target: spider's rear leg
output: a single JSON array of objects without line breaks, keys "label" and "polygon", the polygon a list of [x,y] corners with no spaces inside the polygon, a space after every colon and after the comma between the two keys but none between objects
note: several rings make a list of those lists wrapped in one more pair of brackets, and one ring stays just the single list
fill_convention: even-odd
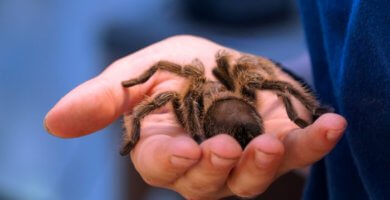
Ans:
[{"label": "spider's rear leg", "polygon": [[313,96],[312,99],[303,94],[298,90],[294,88],[291,84],[283,81],[275,80],[265,80],[261,83],[250,83],[250,87],[252,87],[261,90],[268,90],[275,91],[282,100],[289,118],[300,127],[303,128],[309,125],[309,123],[299,117],[298,116],[296,111],[292,104],[290,99],[287,94],[289,94],[293,96],[303,104],[311,113],[313,116],[318,106],[318,105]]},{"label": "spider's rear leg", "polygon": [[167,61],[159,61],[159,62],[151,67],[138,77],[133,79],[127,80],[122,82],[122,86],[125,87],[132,87],[132,86],[146,82],[153,74],[157,72],[157,70],[161,70],[170,72],[176,74],[180,76],[185,76],[182,71],[182,67],[180,65]]},{"label": "spider's rear leg", "polygon": [[277,95],[281,98],[285,106],[287,114],[290,119],[291,120],[301,128],[304,128],[308,126],[309,124],[309,123],[302,119],[298,117],[298,115],[289,98],[289,97],[282,93],[278,93]]},{"label": "spider's rear leg", "polygon": [[313,115],[313,120],[316,120],[317,119],[322,115],[326,113],[333,113],[335,111],[333,107],[327,106],[323,106],[316,108]]},{"label": "spider's rear leg", "polygon": [[[141,121],[145,116],[149,114],[153,111],[165,105],[170,101],[172,101],[174,112],[179,123],[184,127],[184,120],[182,115],[180,102],[179,100],[178,93],[170,91],[171,92],[164,92],[159,94],[153,99],[149,99],[145,100],[135,107],[133,113],[131,129],[131,134],[129,138],[128,138],[120,152],[121,155],[124,156],[130,153],[130,152],[136,145],[140,138],[140,131]],[[128,128],[130,127],[125,127]]]},{"label": "spider's rear leg", "polygon": [[[280,63],[276,61],[270,59],[274,64],[280,68],[283,72],[288,74],[291,77],[301,84],[308,92],[312,94],[314,93],[312,88],[300,77],[296,75],[291,71],[289,70]],[[333,113],[335,109],[329,106],[325,106],[319,105],[320,106],[316,107],[313,113],[313,119],[314,121],[322,115],[326,113]]]},{"label": "spider's rear leg", "polygon": [[272,90],[277,91],[283,93],[287,93],[293,96],[298,100],[310,111],[312,115],[314,115],[319,107],[318,103],[315,98],[314,96],[308,96],[311,94],[306,94],[306,95],[301,92],[289,83],[284,81],[274,80],[266,80],[261,84],[259,89],[268,90]]}]

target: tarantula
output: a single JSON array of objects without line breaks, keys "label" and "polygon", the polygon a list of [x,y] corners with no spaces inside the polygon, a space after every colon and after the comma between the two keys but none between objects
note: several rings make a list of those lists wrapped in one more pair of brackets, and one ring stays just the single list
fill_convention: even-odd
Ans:
[{"label": "tarantula", "polygon": [[200,142],[217,134],[227,133],[234,137],[240,144],[244,148],[249,142],[253,138],[264,132],[263,121],[256,107],[256,90],[271,90],[282,100],[289,118],[301,128],[308,126],[308,122],[300,118],[292,104],[290,97],[296,97],[311,113],[314,119],[328,111],[320,106],[312,92],[303,87],[295,88],[291,83],[279,80],[276,75],[276,70],[280,69],[280,65],[266,58],[249,55],[244,55],[234,62],[226,51],[219,51],[216,55],[216,61],[217,65],[212,71],[217,81],[208,80],[205,76],[205,70],[203,64],[196,58],[191,64],[183,66],[167,61],[159,61],[138,77],[121,82],[123,87],[131,87],[146,82],[157,70],[166,71],[187,79],[189,85],[180,92],[174,91],[169,91],[158,94],[153,98],[146,99],[134,108],[130,127],[126,127],[128,134],[125,140],[125,144],[121,151],[121,155],[126,155],[134,148],[140,137],[140,124],[142,119],[153,111],[171,102],[177,121],[196,141]]}]

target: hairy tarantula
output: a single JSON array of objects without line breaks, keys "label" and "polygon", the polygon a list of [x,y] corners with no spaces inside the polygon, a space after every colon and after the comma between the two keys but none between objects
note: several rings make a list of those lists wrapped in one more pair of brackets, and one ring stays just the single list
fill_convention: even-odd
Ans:
[{"label": "hairy tarantula", "polygon": [[311,113],[314,119],[328,111],[320,106],[312,92],[303,87],[295,88],[291,83],[279,80],[276,76],[276,70],[280,69],[280,65],[266,58],[249,55],[245,55],[233,62],[230,55],[225,51],[219,51],[216,56],[217,66],[211,71],[218,81],[207,80],[203,64],[196,58],[191,64],[183,66],[167,61],[160,61],[136,78],[121,82],[123,87],[129,87],[146,82],[158,70],[170,72],[187,79],[189,85],[180,92],[170,91],[158,94],[152,99],[146,99],[133,109],[131,127],[125,127],[130,134],[125,140],[125,144],[120,155],[127,155],[134,147],[140,138],[140,124],[142,119],[153,111],[171,102],[177,121],[196,141],[200,142],[217,134],[226,133],[234,137],[244,149],[251,139],[263,133],[264,129],[262,119],[256,108],[256,90],[271,90],[282,100],[289,118],[302,129],[310,124],[299,117],[291,101],[290,96],[296,97]]}]

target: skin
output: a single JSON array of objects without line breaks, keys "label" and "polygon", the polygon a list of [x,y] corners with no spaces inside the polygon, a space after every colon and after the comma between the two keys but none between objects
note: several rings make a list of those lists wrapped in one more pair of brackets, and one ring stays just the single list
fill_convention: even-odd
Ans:
[{"label": "skin", "polygon": [[[284,107],[276,95],[270,92],[260,92],[259,97],[259,111],[263,118],[265,126],[265,133],[252,140],[248,146],[243,150],[233,138],[225,134],[221,134],[209,139],[198,145],[175,121],[169,106],[146,117],[142,122],[141,139],[131,154],[131,159],[137,170],[148,184],[171,189],[176,191],[188,199],[217,199],[232,195],[247,197],[258,195],[264,192],[271,183],[279,176],[293,169],[299,168],[310,165],[325,156],[335,145],[342,135],[347,123],[344,118],[336,114],[325,114],[305,129],[301,129],[289,120]],[[99,130],[107,126],[123,114],[131,112],[132,108],[146,96],[153,95],[164,91],[173,90],[179,91],[184,80],[168,73],[158,72],[148,81],[144,84],[129,88],[121,88],[121,81],[136,77],[159,60],[166,60],[181,64],[188,64],[195,58],[199,58],[205,65],[208,77],[211,78],[211,68],[216,65],[214,55],[220,49],[228,49],[236,58],[240,54],[235,51],[198,37],[182,35],[169,38],[154,44],[119,60],[110,65],[106,70],[96,77],[87,81],[74,89],[61,99],[48,113],[45,119],[45,126],[50,133],[61,138],[70,138],[83,136]],[[301,117],[308,119],[308,114],[303,106],[294,99],[293,103]],[[290,80],[285,74],[278,72],[280,79]]]}]

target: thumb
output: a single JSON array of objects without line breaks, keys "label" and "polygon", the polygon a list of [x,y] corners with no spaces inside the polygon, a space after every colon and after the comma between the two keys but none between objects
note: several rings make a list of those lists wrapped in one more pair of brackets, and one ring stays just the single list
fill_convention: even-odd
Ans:
[{"label": "thumb", "polygon": [[103,128],[110,124],[126,111],[131,110],[132,107],[143,99],[152,87],[162,80],[155,80],[153,76],[151,80],[141,85],[129,88],[122,88],[121,82],[128,79],[138,73],[142,72],[144,68],[149,66],[157,59],[133,59],[139,54],[134,54],[112,64],[100,75],[80,85],[71,91],[60,100],[47,114],[44,121],[44,125],[48,132],[56,136],[65,138],[78,137],[94,132]]},{"label": "thumb", "polygon": [[44,121],[44,125],[48,132],[56,136],[65,138],[82,136],[103,128],[112,122],[121,115],[126,108],[126,103],[131,95],[133,99],[136,96],[129,91],[122,89],[119,82],[117,84],[107,81],[101,76],[90,80],[82,84],[74,89],[61,99],[47,114]]}]

